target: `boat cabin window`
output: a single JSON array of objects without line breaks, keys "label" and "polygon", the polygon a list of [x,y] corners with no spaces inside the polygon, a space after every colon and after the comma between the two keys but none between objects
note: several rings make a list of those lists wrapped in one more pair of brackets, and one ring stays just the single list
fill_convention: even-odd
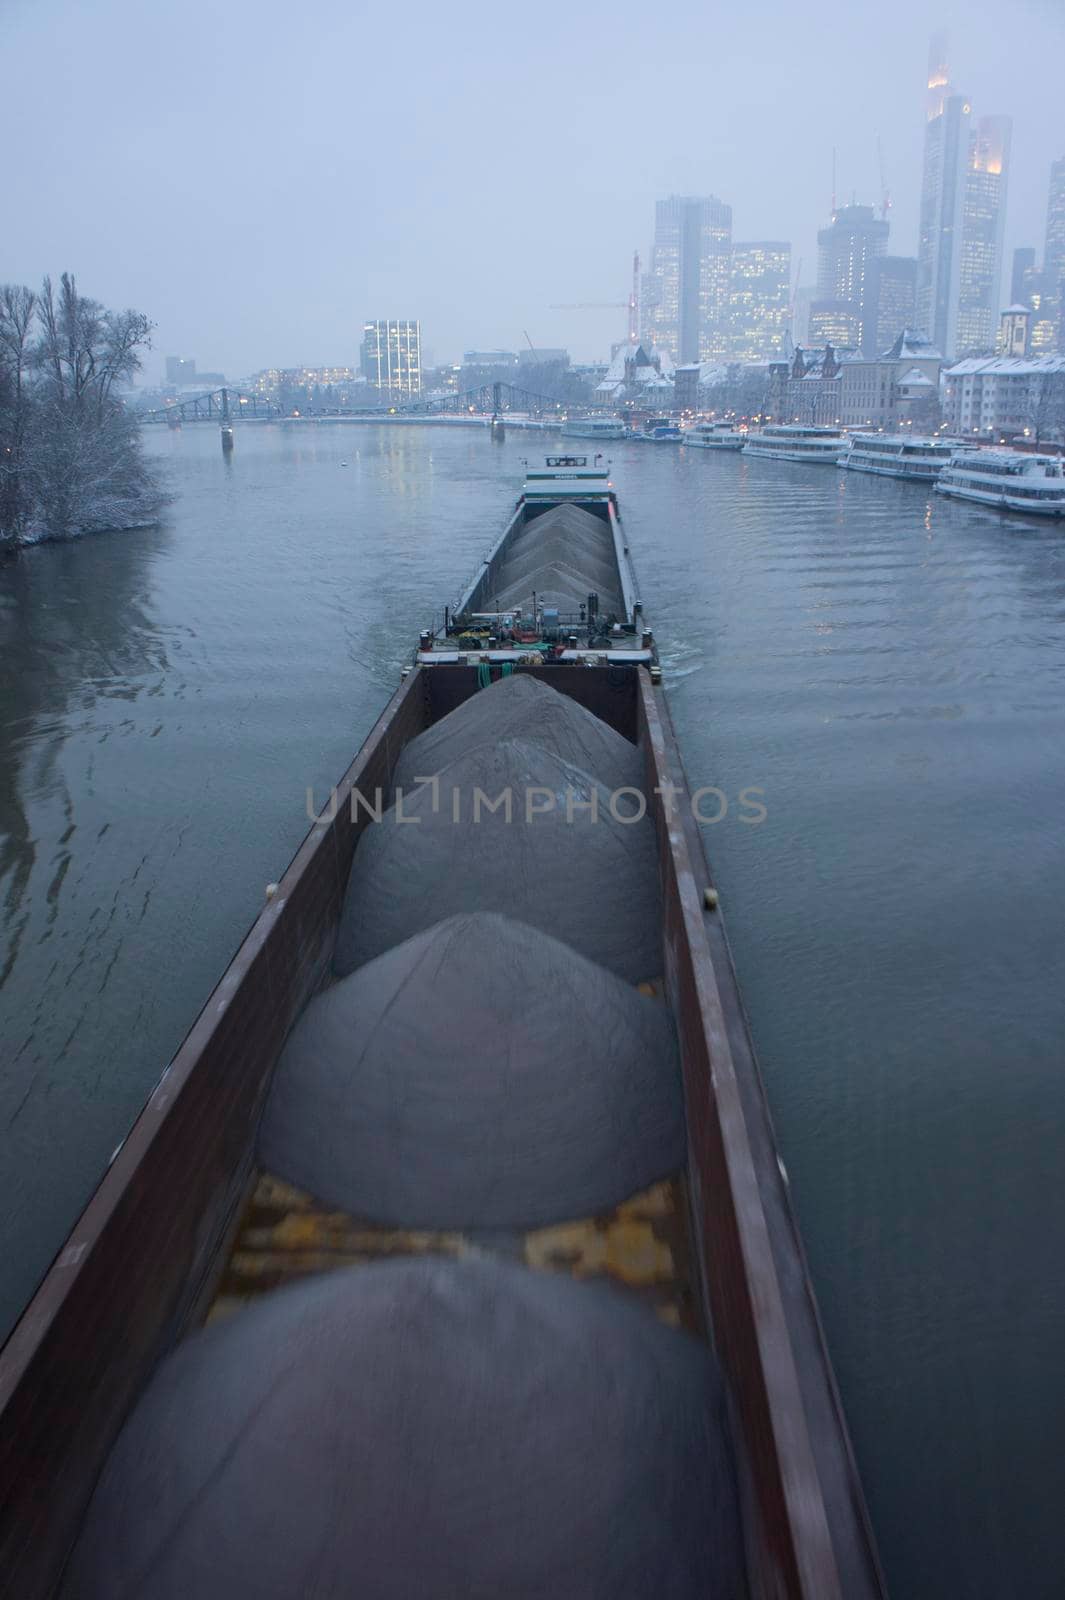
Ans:
[{"label": "boat cabin window", "polygon": [[546,458],[546,466],[551,467],[582,467],[587,465],[587,456],[568,456],[550,456]]}]

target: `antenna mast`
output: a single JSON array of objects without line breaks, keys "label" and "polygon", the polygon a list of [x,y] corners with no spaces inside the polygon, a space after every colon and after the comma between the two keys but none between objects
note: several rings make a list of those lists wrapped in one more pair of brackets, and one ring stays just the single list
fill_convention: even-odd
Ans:
[{"label": "antenna mast", "polygon": [[881,196],[881,218],[886,221],[892,205],[890,192],[886,184],[881,138],[878,134],[877,141],[877,150]]}]

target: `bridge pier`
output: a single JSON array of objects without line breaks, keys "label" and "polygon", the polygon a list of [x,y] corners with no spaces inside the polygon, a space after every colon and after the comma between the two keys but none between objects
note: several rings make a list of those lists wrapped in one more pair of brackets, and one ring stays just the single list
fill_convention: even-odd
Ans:
[{"label": "bridge pier", "polygon": [[221,443],[223,454],[229,454],[234,449],[234,434],[230,418],[228,398],[228,389],[224,386],[221,390]]}]

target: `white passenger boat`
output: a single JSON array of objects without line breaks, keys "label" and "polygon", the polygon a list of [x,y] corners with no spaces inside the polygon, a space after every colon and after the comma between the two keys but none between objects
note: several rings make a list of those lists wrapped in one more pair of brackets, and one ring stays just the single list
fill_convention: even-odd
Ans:
[{"label": "white passenger boat", "polygon": [[740,451],[744,446],[748,437],[747,429],[738,428],[727,422],[694,424],[683,432],[682,441],[686,446],[717,450]]},{"label": "white passenger boat", "polygon": [[795,424],[768,424],[759,431],[748,433],[744,449],[746,454],[794,462],[836,465],[841,452],[845,446],[845,436],[840,428]]},{"label": "white passenger boat", "polygon": [[851,437],[849,448],[838,456],[838,465],[850,470],[919,481],[935,480],[957,450],[956,442],[930,437],[878,433],[874,434],[856,434]]},{"label": "white passenger boat", "polygon": [[562,433],[564,437],[610,440],[620,439],[626,436],[627,430],[623,421],[615,417],[599,418],[574,418],[563,424]]},{"label": "white passenger boat", "polygon": [[679,424],[668,418],[648,418],[641,428],[633,433],[632,437],[652,442],[680,442],[683,436]]},{"label": "white passenger boat", "polygon": [[955,451],[935,484],[936,490],[953,498],[964,499],[998,509],[1042,516],[1065,517],[1065,470],[1060,457],[1000,449],[972,447]]}]

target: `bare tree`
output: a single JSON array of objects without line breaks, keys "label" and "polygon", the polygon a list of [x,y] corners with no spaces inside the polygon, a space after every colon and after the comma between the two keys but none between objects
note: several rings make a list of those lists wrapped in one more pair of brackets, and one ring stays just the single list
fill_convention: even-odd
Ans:
[{"label": "bare tree", "polygon": [[1061,442],[1065,431],[1065,371],[1042,372],[1034,377],[1029,388],[1028,425],[1033,435],[1036,448],[1045,440]]},{"label": "bare tree", "polygon": [[151,323],[143,314],[129,310],[117,313],[106,311],[97,301],[78,295],[74,275],[63,273],[57,297],[49,277],[44,278],[38,309],[40,334],[36,349],[37,366],[50,378],[56,399],[79,406],[92,402],[100,414],[111,399],[115,382],[132,378],[141,365],[139,350],[150,347]]},{"label": "bare tree", "polygon": [[21,286],[4,285],[0,290],[0,546],[16,543],[24,523],[26,510],[23,471],[29,404],[27,381],[30,356],[30,334],[37,300],[31,290]]},{"label": "bare tree", "polygon": [[0,544],[16,544],[27,537],[65,537],[78,532],[143,523],[157,511],[162,499],[144,462],[138,430],[120,400],[116,389],[139,370],[141,351],[150,344],[151,323],[135,311],[112,312],[78,292],[74,276],[63,273],[57,290],[46,276],[39,297],[23,287],[0,288]]}]

